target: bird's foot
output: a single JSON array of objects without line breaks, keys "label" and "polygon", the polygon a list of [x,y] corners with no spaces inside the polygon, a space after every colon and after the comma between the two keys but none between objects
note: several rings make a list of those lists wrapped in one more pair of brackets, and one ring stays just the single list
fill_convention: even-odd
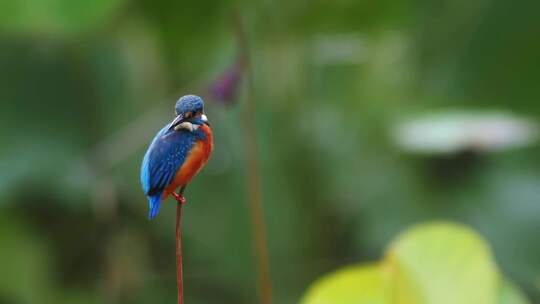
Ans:
[{"label": "bird's foot", "polygon": [[182,205],[186,203],[188,201],[184,198],[185,197],[175,192],[172,192],[172,194],[178,203]]}]

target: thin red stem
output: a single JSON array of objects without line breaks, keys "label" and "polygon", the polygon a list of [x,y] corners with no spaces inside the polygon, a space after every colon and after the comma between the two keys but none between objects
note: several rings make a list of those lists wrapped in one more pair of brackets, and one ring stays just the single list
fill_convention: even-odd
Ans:
[{"label": "thin red stem", "polygon": [[181,230],[181,214],[182,204],[178,203],[177,202],[176,221],[176,257],[177,279],[178,300],[178,304],[184,304],[183,295],[183,270],[182,263]]}]

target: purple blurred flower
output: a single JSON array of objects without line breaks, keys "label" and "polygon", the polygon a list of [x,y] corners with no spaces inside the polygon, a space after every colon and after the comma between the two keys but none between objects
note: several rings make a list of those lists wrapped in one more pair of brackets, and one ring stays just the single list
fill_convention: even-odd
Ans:
[{"label": "purple blurred flower", "polygon": [[220,75],[215,80],[210,87],[210,94],[214,100],[220,103],[225,104],[230,104],[234,103],[237,96],[237,92],[241,82],[243,72],[243,68],[240,62],[238,61]]}]

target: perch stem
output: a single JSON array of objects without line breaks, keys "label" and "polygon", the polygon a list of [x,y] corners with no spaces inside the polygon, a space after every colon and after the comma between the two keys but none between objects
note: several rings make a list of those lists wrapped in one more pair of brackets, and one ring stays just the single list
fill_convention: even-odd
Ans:
[{"label": "perch stem", "polygon": [[[177,280],[178,304],[184,304],[183,289],[183,266],[182,262],[181,227],[182,203],[177,202],[176,215],[176,266],[177,274],[176,272]],[[185,186],[180,189],[178,194],[182,197],[185,190]]]}]

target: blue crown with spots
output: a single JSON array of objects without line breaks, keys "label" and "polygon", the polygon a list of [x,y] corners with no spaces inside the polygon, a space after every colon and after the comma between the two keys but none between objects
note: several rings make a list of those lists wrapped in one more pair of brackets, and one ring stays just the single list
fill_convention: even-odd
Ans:
[{"label": "blue crown with spots", "polygon": [[175,108],[177,116],[178,115],[183,114],[189,112],[195,113],[196,112],[203,111],[204,107],[204,103],[201,97],[194,95],[185,95],[180,98],[177,102]]}]

